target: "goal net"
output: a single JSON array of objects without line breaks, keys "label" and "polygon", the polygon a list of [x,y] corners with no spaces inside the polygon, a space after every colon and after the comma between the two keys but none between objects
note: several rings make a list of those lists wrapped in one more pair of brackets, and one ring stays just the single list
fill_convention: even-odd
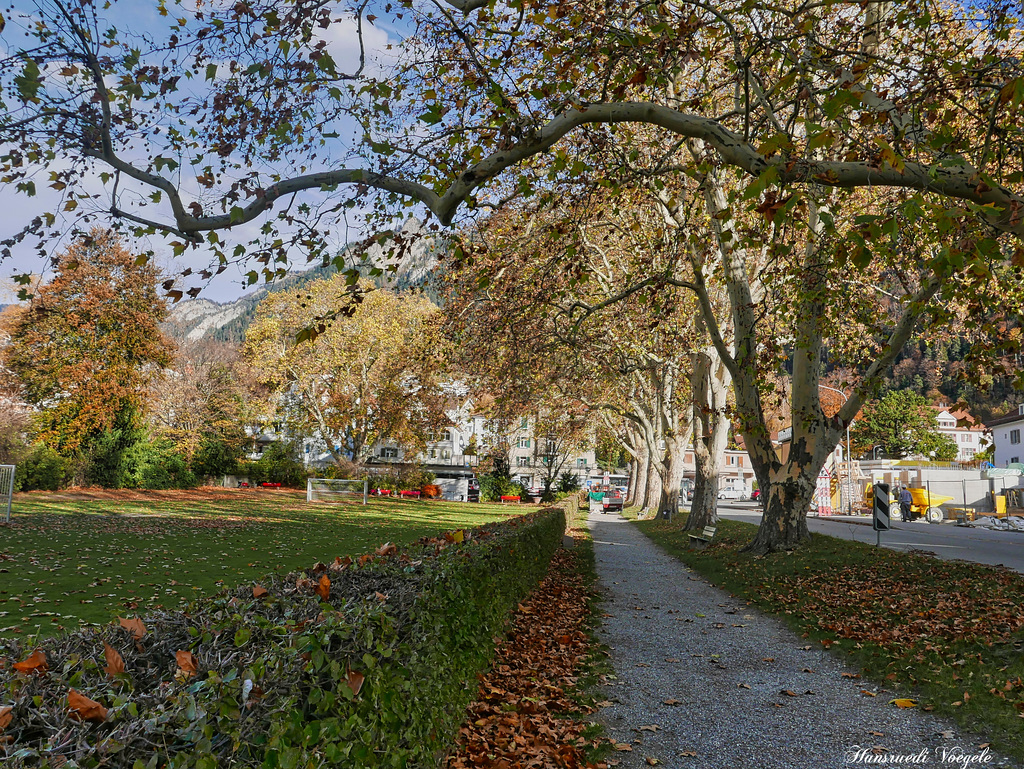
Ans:
[{"label": "goal net", "polygon": [[5,522],[10,522],[15,469],[15,465],[0,465],[0,512],[5,514]]},{"label": "goal net", "polygon": [[307,502],[321,501],[356,496],[361,497],[362,504],[367,505],[368,487],[368,479],[330,479],[308,478],[307,483]]}]

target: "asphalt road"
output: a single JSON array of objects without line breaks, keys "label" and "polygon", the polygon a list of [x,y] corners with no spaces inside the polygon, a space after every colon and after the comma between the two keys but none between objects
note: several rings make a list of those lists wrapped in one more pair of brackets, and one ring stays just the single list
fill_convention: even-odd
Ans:
[{"label": "asphalt road", "polygon": [[[1004,532],[957,526],[950,524],[932,524],[917,521],[910,523],[896,522],[893,529],[881,533],[881,545],[895,550],[926,551],[946,560],[964,560],[993,565],[1003,565],[1024,574],[1024,533],[1010,531]],[[870,517],[864,516],[853,521],[848,518],[807,518],[810,532],[874,544],[877,536],[870,524]],[[728,519],[759,523],[762,513],[755,502],[719,500],[719,515]]]}]

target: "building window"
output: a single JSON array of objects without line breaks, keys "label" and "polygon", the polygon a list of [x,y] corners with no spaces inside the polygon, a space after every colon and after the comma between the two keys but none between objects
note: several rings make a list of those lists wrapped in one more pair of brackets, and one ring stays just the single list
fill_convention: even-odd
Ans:
[{"label": "building window", "polygon": [[528,429],[528,418],[524,417],[521,421],[520,425],[521,429]]},{"label": "building window", "polygon": [[965,457],[973,457],[976,453],[974,448],[966,448],[965,447],[964,452]]},{"label": "building window", "polygon": [[585,468],[587,465],[587,459],[585,458],[578,458],[577,462],[577,466],[581,468]]},{"label": "building window", "polygon": [[451,431],[445,431],[444,436],[444,440],[449,442],[452,440],[452,436]]},{"label": "building window", "polygon": [[1020,431],[1019,429],[1015,429],[1010,431],[1009,436],[1009,441],[1011,445],[1020,444],[1021,440]]},{"label": "building window", "polygon": [[731,465],[736,465],[737,458],[734,456],[729,456],[728,459],[728,464]]},{"label": "building window", "polygon": [[530,457],[525,457],[521,456],[517,458],[517,467],[530,467]]},{"label": "building window", "polygon": [[518,439],[517,446],[520,448],[530,448],[530,439],[521,437]]},{"label": "building window", "polygon": [[381,449],[381,458],[390,459],[394,459],[398,457],[398,448],[392,448],[386,447]]},{"label": "building window", "polygon": [[1020,463],[1019,462],[1019,457],[1012,457],[1010,460],[1010,464]]},{"label": "building window", "polygon": [[434,449],[430,449],[428,452],[428,457],[432,459],[436,458],[437,456],[437,451]]}]

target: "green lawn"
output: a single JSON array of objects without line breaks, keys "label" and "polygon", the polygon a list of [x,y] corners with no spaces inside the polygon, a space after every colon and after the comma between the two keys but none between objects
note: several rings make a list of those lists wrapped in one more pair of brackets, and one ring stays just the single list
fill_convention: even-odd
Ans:
[{"label": "green lawn", "polygon": [[306,503],[304,492],[257,490],[200,490],[192,492],[112,493],[99,495],[79,494],[17,494],[10,526],[0,524],[0,637],[47,635],[85,623],[107,623],[114,615],[175,607],[193,596],[215,592],[218,588],[255,580],[270,572],[285,572],[339,556],[362,554],[388,541],[400,544],[453,528],[472,527],[534,508],[436,501],[371,500],[367,508],[354,501]]}]

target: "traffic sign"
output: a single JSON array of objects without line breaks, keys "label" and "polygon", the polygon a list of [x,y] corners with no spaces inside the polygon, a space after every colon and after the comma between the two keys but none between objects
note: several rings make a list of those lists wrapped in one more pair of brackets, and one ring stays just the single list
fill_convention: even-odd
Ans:
[{"label": "traffic sign", "polygon": [[885,531],[890,529],[890,488],[889,484],[883,483],[875,483],[874,488],[873,519],[872,525],[874,530],[879,531]]}]

